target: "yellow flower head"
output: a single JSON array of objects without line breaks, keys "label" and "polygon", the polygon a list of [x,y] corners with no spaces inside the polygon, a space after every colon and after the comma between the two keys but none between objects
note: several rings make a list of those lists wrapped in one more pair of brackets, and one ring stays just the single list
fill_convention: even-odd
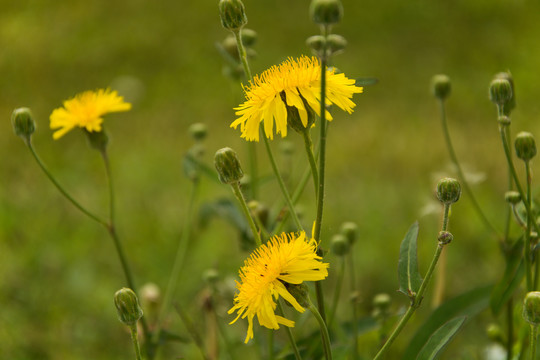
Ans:
[{"label": "yellow flower head", "polygon": [[[296,108],[305,128],[308,123],[308,106],[320,117],[320,82],[321,68],[317,59],[303,56],[296,60],[290,58],[278,66],[273,66],[254,78],[244,89],[247,100],[235,109],[240,117],[230,125],[235,129],[239,124],[242,133],[241,137],[249,141],[259,141],[259,124],[264,121],[264,130],[267,137],[273,139],[274,119],[276,126],[276,132],[285,137],[287,133],[287,106]],[[363,88],[354,85],[356,80],[347,78],[344,74],[336,74],[333,69],[326,72],[326,105],[334,104],[349,113],[353,111],[355,104],[351,99],[354,93],[363,93]],[[326,119],[332,120],[331,115],[326,111]]]},{"label": "yellow flower head", "polygon": [[304,312],[304,309],[290,293],[285,286],[285,283],[294,284],[300,284],[305,281],[319,281],[327,277],[329,264],[320,262],[321,258],[316,253],[317,243],[314,239],[306,240],[305,232],[297,234],[292,233],[274,237],[265,244],[256,249],[245,262],[239,273],[241,282],[237,282],[237,293],[234,299],[234,306],[228,311],[229,315],[237,310],[238,316],[231,323],[237,321],[239,317],[248,319],[248,327],[246,339],[246,344],[253,336],[253,318],[256,316],[260,325],[272,329],[278,329],[280,324],[290,327],[294,326],[295,322],[275,314],[276,302],[280,295],[299,312]]},{"label": "yellow flower head", "polygon": [[101,89],[96,91],[87,91],[77,95],[73,98],[63,102],[63,107],[55,109],[50,116],[50,129],[60,129],[55,131],[53,135],[54,140],[58,139],[75,127],[85,128],[88,132],[100,132],[102,129],[103,115],[112,112],[119,112],[131,110],[131,104],[124,102],[123,97],[119,96],[117,91],[105,90]]}]

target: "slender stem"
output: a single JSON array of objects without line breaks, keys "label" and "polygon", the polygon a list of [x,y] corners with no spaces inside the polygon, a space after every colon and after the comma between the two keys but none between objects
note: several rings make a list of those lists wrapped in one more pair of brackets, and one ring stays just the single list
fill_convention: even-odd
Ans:
[{"label": "slender stem", "polygon": [[237,30],[239,31],[233,31],[236,40],[239,56],[247,79],[251,81],[252,80],[252,76],[251,72],[247,58],[247,54],[241,38],[241,29]]},{"label": "slender stem", "polygon": [[357,296],[356,295],[356,281],[353,251],[350,251],[348,255],[349,270],[350,288],[351,294],[354,295],[351,302],[353,313],[353,317],[352,321],[353,325],[353,335],[354,339],[353,344],[352,359],[355,360],[358,358],[358,312]]},{"label": "slender stem", "polygon": [[315,306],[311,302],[311,300],[307,300],[309,301],[309,305],[308,309],[312,312],[319,324],[322,337],[323,341],[323,348],[326,360],[332,360],[332,353],[330,340],[328,330],[325,321],[320,314]]},{"label": "slender stem", "polygon": [[337,279],[331,309],[331,311],[328,317],[328,326],[331,327],[336,314],[338,304],[341,292],[344,277],[345,269],[345,261],[344,257],[340,256],[339,263],[339,267]]},{"label": "slender stem", "polygon": [[131,336],[134,347],[135,352],[137,360],[142,360],[142,357],[139,344],[138,337],[137,328],[136,324],[131,326],[130,327]]},{"label": "slender stem", "polygon": [[[526,279],[527,287],[528,291],[534,291],[534,286],[532,276],[532,268],[531,245],[531,240],[530,236],[532,225],[533,220],[531,216],[527,216],[527,227],[525,235],[525,247],[524,251],[526,268]],[[526,186],[527,198],[523,200],[525,200],[530,208],[532,206],[531,199],[531,180],[530,166],[529,161],[525,161],[526,175]]]},{"label": "slender stem", "polygon": [[491,224],[482,210],[475,197],[467,181],[457,157],[452,144],[446,117],[445,104],[444,100],[440,98],[439,102],[440,108],[440,113],[444,135],[448,151],[451,159],[456,168],[458,175],[461,180],[462,185],[465,191],[470,198],[477,213],[486,227],[496,234],[500,232]]},{"label": "slender stem", "polygon": [[[294,338],[291,328],[284,326],[286,333],[293,351],[296,360],[302,360],[300,353]],[[280,316],[284,315],[282,306],[280,301],[277,301],[277,311]]]},{"label": "slender stem", "polygon": [[268,334],[268,360],[274,360],[275,356],[274,358],[274,331],[271,329],[269,329]]},{"label": "slender stem", "polygon": [[305,145],[306,152],[309,162],[311,170],[314,185],[316,196],[318,195],[318,174],[317,167],[315,159],[313,152],[313,146],[310,134],[310,129],[307,128],[302,132]]},{"label": "slender stem", "polygon": [[531,360],[535,360],[536,358],[536,354],[537,336],[538,326],[534,325],[531,325],[530,337],[531,349]]},{"label": "slender stem", "polygon": [[244,197],[240,189],[239,182],[232,182],[231,185],[232,189],[240,204],[245,217],[248,222],[250,227],[257,246],[258,247],[262,245],[261,238],[258,230],[255,224],[248,208]]},{"label": "slender stem", "polygon": [[27,144],[30,151],[36,161],[42,170],[63,196],[67,199],[78,209],[90,218],[105,227],[108,227],[108,223],[104,220],[99,217],[88,210],[72,197],[60,184],[53,176],[39,157],[36,152],[30,140]]},{"label": "slender stem", "polygon": [[194,180],[191,190],[182,232],[180,236],[173,265],[169,279],[153,333],[152,342],[157,344],[161,335],[163,322],[168,311],[177,288],[183,264],[187,251],[187,247],[190,242],[191,234],[192,215],[194,212],[194,207],[196,200],[200,183],[198,180]]},{"label": "slender stem", "polygon": [[112,179],[112,175],[109,158],[106,149],[100,151],[102,158],[104,162],[106,173],[108,181],[109,193],[109,223],[114,226],[115,222],[115,198],[114,187]]},{"label": "slender stem", "polygon": [[262,136],[264,142],[271,165],[275,176],[277,180],[283,195],[285,198],[294,221],[297,228],[302,232],[303,228],[298,217],[294,208],[294,205],[277,167],[277,165],[270,146],[269,141],[266,136]]},{"label": "slender stem", "polygon": [[[434,256],[418,291],[416,295],[411,298],[411,304],[383,346],[376,355],[373,360],[381,359],[400,333],[416,310],[421,304],[423,297],[423,295],[429,283],[434,271],[445,244],[440,242],[439,241]],[[444,209],[442,231],[447,231],[450,206],[449,204],[445,204]]]},{"label": "slender stem", "polygon": [[174,307],[179,315],[193,341],[199,350],[204,360],[209,360],[209,359],[204,348],[204,344],[200,335],[197,329],[178,303],[175,303]]},{"label": "slender stem", "polygon": [[507,360],[512,360],[513,356],[513,342],[514,334],[513,311],[513,300],[511,297],[507,303],[507,342],[506,346],[507,354]]}]

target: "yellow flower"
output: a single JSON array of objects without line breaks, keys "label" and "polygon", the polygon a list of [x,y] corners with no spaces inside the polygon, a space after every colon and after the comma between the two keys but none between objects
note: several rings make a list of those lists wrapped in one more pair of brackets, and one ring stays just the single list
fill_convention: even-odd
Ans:
[{"label": "yellow flower", "polygon": [[102,116],[108,113],[127,111],[131,109],[131,104],[124,102],[123,97],[119,96],[117,91],[105,90],[101,89],[96,91],[87,91],[77,95],[73,98],[63,102],[63,107],[55,109],[50,116],[50,129],[60,129],[55,131],[53,135],[54,140],[58,139],[75,127],[85,128],[88,132],[100,132],[102,129]]},{"label": "yellow flower", "polygon": [[[278,66],[273,66],[261,74],[254,77],[244,89],[247,100],[235,109],[240,117],[230,125],[235,129],[239,124],[242,133],[241,137],[249,141],[259,141],[259,124],[264,121],[264,130],[267,137],[273,139],[274,119],[276,126],[276,132],[285,137],[287,133],[287,106],[297,108],[303,125],[307,127],[308,119],[307,105],[320,116],[320,82],[321,68],[317,59],[303,56],[296,61],[291,58]],[[355,104],[351,99],[354,93],[363,93],[363,88],[354,85],[356,80],[347,78],[344,74],[336,74],[333,69],[326,72],[326,105],[334,104],[349,113],[353,111]],[[326,111],[326,119],[332,120],[331,115]]]},{"label": "yellow flower", "polygon": [[321,258],[316,254],[317,242],[313,239],[307,240],[304,231],[297,234],[292,233],[274,237],[265,244],[256,249],[245,262],[239,273],[242,282],[237,282],[237,293],[234,299],[234,306],[228,311],[229,315],[237,310],[238,316],[231,323],[235,322],[240,318],[248,318],[248,327],[246,339],[246,344],[253,336],[253,318],[256,316],[260,325],[272,329],[278,329],[280,324],[290,327],[294,326],[295,322],[275,314],[276,302],[280,295],[298,311],[303,312],[305,310],[289,292],[284,284],[300,284],[305,281],[319,281],[327,277],[329,264],[320,262]]}]

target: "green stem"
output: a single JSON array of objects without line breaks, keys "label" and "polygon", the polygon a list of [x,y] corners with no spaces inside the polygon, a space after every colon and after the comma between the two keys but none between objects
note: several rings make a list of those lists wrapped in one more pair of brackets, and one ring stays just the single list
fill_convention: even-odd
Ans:
[{"label": "green stem", "polygon": [[178,303],[175,303],[174,307],[179,315],[193,341],[199,350],[204,360],[209,360],[209,359],[204,348],[204,344],[202,338],[199,333],[197,329]]},{"label": "green stem", "polygon": [[328,326],[331,327],[336,314],[338,304],[341,292],[344,277],[345,269],[345,261],[344,257],[340,256],[340,261],[337,279],[332,304],[331,311],[328,317]]},{"label": "green stem", "polygon": [[440,105],[440,111],[443,130],[444,135],[448,151],[451,159],[453,163],[456,168],[457,172],[462,184],[465,191],[470,198],[477,213],[486,227],[490,229],[493,233],[498,234],[498,230],[491,224],[482,210],[475,197],[466,179],[453,147],[449,131],[446,117],[445,104],[444,100],[440,99],[439,103]]},{"label": "green stem", "polygon": [[261,238],[258,230],[256,226],[248,208],[244,197],[240,189],[239,182],[234,182],[230,184],[232,188],[234,193],[238,200],[241,206],[242,211],[245,217],[248,222],[250,227],[257,246],[258,247],[262,245]]},{"label": "green stem", "polygon": [[308,308],[312,313],[316,319],[319,324],[322,338],[323,340],[323,348],[326,360],[332,360],[332,353],[330,340],[328,330],[325,321],[320,314],[315,306],[311,302],[308,298],[309,304]]},{"label": "green stem", "polygon": [[152,343],[158,344],[161,336],[163,322],[168,311],[177,288],[183,264],[187,251],[187,247],[190,241],[191,236],[191,227],[192,221],[191,216],[194,212],[194,207],[198,192],[199,184],[199,180],[194,180],[190,195],[182,232],[180,236],[173,265],[160,310],[158,316],[152,338]]},{"label": "green stem", "polygon": [[273,350],[274,344],[274,331],[271,329],[269,329],[268,334],[268,360],[274,360],[274,348]]},{"label": "green stem", "polygon": [[535,360],[536,358],[536,350],[537,336],[538,326],[532,325],[531,326],[530,336],[531,350],[531,360]]},{"label": "green stem", "polygon": [[[525,236],[525,247],[524,251],[525,255],[526,273],[526,279],[527,287],[528,291],[534,291],[534,286],[532,276],[532,268],[531,245],[531,241],[530,236],[532,225],[532,220],[533,220],[531,216],[527,216],[527,226]],[[530,208],[532,204],[531,195],[531,180],[530,166],[529,161],[525,161],[526,175],[526,187],[527,197],[525,200]]]},{"label": "green stem", "polygon": [[315,159],[313,152],[313,146],[310,134],[310,129],[307,128],[302,132],[305,145],[306,152],[309,162],[311,170],[314,185],[316,196],[318,195],[318,174],[317,167]]},{"label": "green stem", "polygon": [[358,358],[358,310],[356,292],[356,282],[354,261],[353,252],[351,251],[348,255],[350,286],[350,290],[353,295],[353,301],[351,302],[353,313],[353,321],[352,319],[353,327],[353,334],[354,338],[353,345],[352,359],[355,360]]},{"label": "green stem", "polygon": [[136,356],[136,360],[142,360],[142,357],[139,344],[138,337],[137,328],[136,324],[131,326],[130,325],[130,329],[132,341],[133,343]]},{"label": "green stem", "polygon": [[103,226],[107,228],[108,224],[107,222],[91,212],[84,207],[69,194],[60,184],[53,176],[39,157],[36,152],[30,140],[27,144],[30,151],[36,161],[42,170],[46,175],[49,179],[66,199],[70,201],[74,206],[90,218]]},{"label": "green stem", "polygon": [[507,360],[512,360],[513,356],[513,340],[514,336],[513,311],[513,300],[511,297],[507,303],[507,342],[506,346],[507,354]]},{"label": "green stem", "polygon": [[[301,356],[294,338],[291,328],[284,326],[286,333],[293,351],[296,360],[302,360]],[[278,315],[283,316],[284,316],[283,309],[280,301],[277,301],[277,309]]]},{"label": "green stem", "polygon": [[[445,244],[439,242],[431,263],[418,291],[416,295],[411,298],[411,304],[383,346],[376,355],[373,360],[381,359],[382,357],[390,347],[407,323],[416,310],[421,304],[423,297],[423,295],[429,283],[434,271]],[[450,206],[449,204],[445,204],[444,207],[443,223],[441,232],[447,230]]]},{"label": "green stem", "polygon": [[303,228],[298,217],[294,208],[294,205],[282,178],[277,167],[277,165],[270,146],[269,141],[266,136],[262,136],[264,142],[271,165],[275,176],[277,180],[283,195],[285,198],[291,214],[295,223],[295,224],[299,231],[303,231]]}]

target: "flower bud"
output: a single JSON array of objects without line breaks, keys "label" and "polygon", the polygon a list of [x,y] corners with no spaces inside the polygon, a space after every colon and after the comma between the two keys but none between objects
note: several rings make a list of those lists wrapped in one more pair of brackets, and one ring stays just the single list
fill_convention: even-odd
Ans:
[{"label": "flower bud", "polygon": [[376,295],[373,299],[373,307],[376,309],[382,310],[383,311],[387,311],[390,306],[391,302],[391,298],[388,294],[384,293],[381,293]]},{"label": "flower bud", "polygon": [[442,100],[446,99],[450,94],[451,90],[451,84],[450,79],[447,75],[439,74],[432,77],[432,91],[434,96],[439,99]]},{"label": "flower bud", "polygon": [[504,344],[504,336],[502,331],[499,325],[492,323],[487,327],[486,332],[487,334],[489,339],[495,342],[499,343]]},{"label": "flower bud", "polygon": [[83,130],[87,138],[89,146],[94,149],[103,152],[105,151],[109,142],[109,138],[107,134],[103,128],[100,132],[96,131],[91,132],[85,129]]},{"label": "flower bud", "polygon": [[207,126],[203,123],[193,123],[189,128],[189,130],[190,134],[195,141],[201,141],[205,139],[207,135]]},{"label": "flower bud", "polygon": [[255,30],[249,29],[245,28],[247,29],[242,29],[241,33],[241,37],[243,45],[247,47],[252,47],[256,43],[258,35],[257,34]]},{"label": "flower bud", "polygon": [[503,114],[509,116],[511,112],[515,107],[516,106],[515,95],[515,90],[514,83],[512,75],[508,72],[502,72],[495,75],[495,79],[504,79],[508,80],[511,86],[512,94],[511,98],[503,104],[502,109]]},{"label": "flower bud", "polygon": [[211,269],[207,269],[203,274],[203,280],[209,284],[213,285],[214,284],[219,280],[219,274],[217,270],[212,268]]},{"label": "flower bud", "polygon": [[141,287],[140,291],[141,297],[141,303],[147,308],[157,309],[158,306],[161,301],[161,291],[158,285],[154,283],[147,283]]},{"label": "flower bud", "polygon": [[446,231],[440,231],[438,235],[438,242],[443,245],[449,244],[453,239],[453,235],[450,232]]},{"label": "flower bud", "polygon": [[306,42],[307,46],[311,48],[315,53],[318,53],[322,51],[324,47],[325,42],[325,38],[323,36],[319,35],[315,35],[310,37],[306,40]]},{"label": "flower bud", "polygon": [[498,123],[502,126],[507,126],[511,124],[511,121],[509,117],[505,115],[503,115],[498,117]]},{"label": "flower bud", "polygon": [[351,246],[356,242],[357,236],[358,226],[353,222],[346,222],[342,224],[341,229],[341,233],[347,238],[348,242]]},{"label": "flower bud", "polygon": [[340,0],[312,0],[310,7],[310,12],[312,19],[316,24],[321,25],[331,25],[339,22],[343,16],[343,7]]},{"label": "flower bud", "polygon": [[457,180],[450,178],[442,178],[437,185],[437,199],[444,204],[451,204],[456,202],[459,200],[461,193],[461,188],[460,184]]},{"label": "flower bud", "polygon": [[[302,307],[306,308],[309,307],[310,302],[309,297],[309,290],[306,284],[302,283],[299,284],[295,284],[285,283],[286,288],[288,291]],[[288,302],[286,304],[290,305]]]},{"label": "flower bud", "polygon": [[24,108],[18,108],[13,111],[11,118],[13,128],[16,135],[20,137],[26,142],[28,143],[32,134],[34,133],[36,126],[31,112],[29,108],[22,107]]},{"label": "flower bud", "polygon": [[348,240],[344,235],[340,234],[337,234],[332,237],[331,244],[331,251],[338,256],[343,256],[349,253],[350,245]]},{"label": "flower bud", "polygon": [[260,221],[262,225],[266,226],[268,222],[269,213],[269,209],[266,206],[255,200],[251,200],[248,204],[248,208],[249,208],[253,216],[256,217]]},{"label": "flower bud", "polygon": [[536,155],[537,151],[536,147],[535,140],[532,134],[528,132],[521,132],[517,134],[515,141],[515,148],[517,157],[524,161],[528,161],[532,159]]},{"label": "flower bud", "polygon": [[220,181],[225,184],[231,184],[240,180],[244,175],[239,161],[236,153],[232,148],[227,147],[221,149],[216,152],[214,162],[217,171],[219,176]]},{"label": "flower bud", "polygon": [[244,5],[241,0],[219,0],[219,7],[221,22],[224,28],[233,31],[239,31],[247,22],[247,17],[245,13]]},{"label": "flower bud", "polygon": [[502,106],[511,99],[512,95],[512,87],[510,83],[507,79],[496,78],[491,82],[489,90],[490,98],[491,101],[499,106]]},{"label": "flower bud", "polygon": [[130,326],[134,326],[137,322],[143,315],[143,311],[139,304],[138,299],[136,295],[131,289],[127,288],[122,288],[115,293],[114,298],[114,302],[117,309],[118,315],[119,320],[126,325]]},{"label": "flower bud", "polygon": [[538,326],[540,323],[540,292],[534,291],[526,294],[524,301],[523,308],[523,316],[525,320],[534,326]]},{"label": "flower bud", "polygon": [[505,194],[505,201],[509,203],[515,205],[517,204],[522,201],[520,193],[516,191],[507,191]]},{"label": "flower bud", "polygon": [[328,51],[332,54],[335,54],[340,52],[344,50],[347,45],[347,41],[343,36],[335,34],[329,34],[327,38],[327,47]]}]

